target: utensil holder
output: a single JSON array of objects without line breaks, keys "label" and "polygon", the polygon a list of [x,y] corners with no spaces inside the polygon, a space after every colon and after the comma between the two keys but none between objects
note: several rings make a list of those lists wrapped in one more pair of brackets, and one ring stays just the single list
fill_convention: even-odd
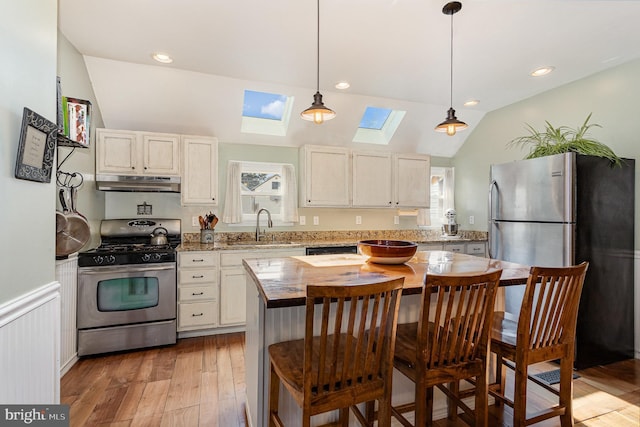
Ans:
[{"label": "utensil holder", "polygon": [[212,244],[214,243],[214,230],[212,229],[202,229],[201,232],[200,241],[201,243]]}]

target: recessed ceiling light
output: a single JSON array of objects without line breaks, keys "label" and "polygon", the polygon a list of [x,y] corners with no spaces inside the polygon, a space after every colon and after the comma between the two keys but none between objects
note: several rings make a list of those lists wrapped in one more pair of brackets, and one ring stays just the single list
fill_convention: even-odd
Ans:
[{"label": "recessed ceiling light", "polygon": [[544,66],[536,69],[531,72],[530,75],[534,77],[538,77],[546,75],[552,72],[555,68],[556,67],[550,66]]},{"label": "recessed ceiling light", "polygon": [[478,105],[480,101],[476,99],[472,99],[467,101],[462,104],[466,107],[470,107],[473,106]]},{"label": "recessed ceiling light", "polygon": [[153,59],[157,61],[158,62],[168,64],[173,62],[173,59],[167,54],[159,52],[157,52],[152,55]]},{"label": "recessed ceiling light", "polygon": [[345,81],[341,81],[341,82],[336,83],[335,88],[342,90],[346,89],[350,87],[350,85],[349,83]]}]

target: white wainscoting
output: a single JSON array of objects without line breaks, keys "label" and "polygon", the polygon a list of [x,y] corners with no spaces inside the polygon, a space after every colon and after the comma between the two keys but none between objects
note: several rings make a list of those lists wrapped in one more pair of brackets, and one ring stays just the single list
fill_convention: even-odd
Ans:
[{"label": "white wainscoting", "polygon": [[56,279],[60,284],[61,308],[61,325],[60,348],[60,375],[61,377],[78,361],[77,352],[77,328],[76,324],[77,300],[77,280],[78,268],[77,253],[66,259],[56,261]]},{"label": "white wainscoting", "polygon": [[52,282],[6,303],[0,305],[0,376],[1,380],[0,391],[0,401],[4,404],[58,404],[60,400],[60,286],[58,282]]}]

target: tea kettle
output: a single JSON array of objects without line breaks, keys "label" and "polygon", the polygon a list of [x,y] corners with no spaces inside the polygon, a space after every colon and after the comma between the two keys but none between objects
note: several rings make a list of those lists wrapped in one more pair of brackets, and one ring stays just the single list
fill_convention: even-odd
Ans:
[{"label": "tea kettle", "polygon": [[168,243],[167,235],[168,233],[167,229],[163,227],[156,227],[150,236],[151,236],[150,244],[153,245],[167,245]]}]

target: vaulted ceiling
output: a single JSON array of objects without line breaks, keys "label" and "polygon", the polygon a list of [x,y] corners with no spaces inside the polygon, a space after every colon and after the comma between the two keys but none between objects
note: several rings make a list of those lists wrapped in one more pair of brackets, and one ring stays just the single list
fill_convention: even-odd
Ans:
[{"label": "vaulted ceiling", "polygon": [[[298,114],[312,103],[316,84],[316,0],[108,0],[59,0],[59,26],[62,33],[84,57],[106,127],[215,135],[223,142],[293,145],[309,143],[362,146],[351,142],[366,105],[408,111],[389,146],[392,151],[414,151],[452,157],[484,114],[542,92],[640,57],[640,1],[516,0],[464,0],[462,10],[453,17],[453,105],[459,118],[469,124],[471,128],[452,137],[433,132],[434,126],[443,120],[450,105],[450,17],[441,13],[445,1],[423,0],[320,0],[320,88],[326,104],[337,112],[337,119],[318,125],[300,120]],[[243,89],[281,93],[295,98],[289,130],[284,138],[240,133]],[[166,65],[157,64],[150,55],[158,50],[172,55],[174,62]],[[556,70],[546,77],[534,78],[529,75],[534,68],[551,64]],[[340,81],[348,81],[352,87],[341,92],[333,86]],[[474,107],[462,106],[469,98],[481,101]]]}]

